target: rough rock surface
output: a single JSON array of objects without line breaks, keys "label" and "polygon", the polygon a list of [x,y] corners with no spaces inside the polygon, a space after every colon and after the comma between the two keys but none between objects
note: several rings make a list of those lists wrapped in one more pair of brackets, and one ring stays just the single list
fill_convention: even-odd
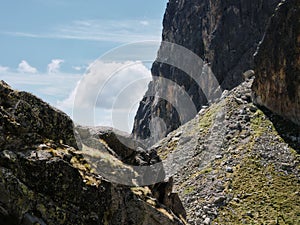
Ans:
[{"label": "rough rock surface", "polygon": [[10,86],[3,81],[0,81],[0,149],[9,150],[19,148],[31,148],[34,144],[43,142],[49,139],[59,143],[65,144],[75,147],[77,147],[73,129],[73,122],[67,115],[43,102],[42,100],[29,93],[12,90]]},{"label": "rough rock surface", "polygon": [[[114,129],[110,127],[90,127],[76,126],[76,130],[80,139],[79,143],[87,145],[91,147],[97,148],[100,144],[98,140],[100,139],[107,143],[107,147],[111,150],[110,154],[120,158],[121,161],[128,164],[137,166],[142,164],[149,165],[152,159],[152,164],[157,163],[159,159],[155,152],[148,152],[144,151],[145,147],[140,143],[136,141],[131,138],[130,134]],[[84,146],[79,146],[80,149]]]},{"label": "rough rock surface", "polygon": [[[112,225],[123,224],[149,225],[170,224],[183,224],[185,213],[182,207],[173,207],[180,204],[179,196],[172,192],[172,182],[162,182],[152,186],[137,187],[113,183],[104,177],[101,169],[106,169],[111,173],[121,171],[130,166],[121,162],[126,161],[136,163],[141,162],[149,166],[150,156],[146,154],[132,152],[132,156],[121,154],[122,146],[116,142],[115,136],[111,130],[97,130],[97,139],[93,139],[79,150],[65,144],[76,145],[72,121],[64,114],[48,105],[32,95],[27,93],[14,91],[5,83],[1,81],[0,88],[1,129],[0,152],[0,225],[59,224],[81,224],[85,225],[94,224]],[[130,179],[134,178],[135,171],[132,172]],[[175,210],[178,216],[183,219],[180,219],[174,214]],[[97,142],[102,145],[93,146]],[[109,147],[120,148],[114,150]],[[153,161],[160,159],[153,157]],[[128,149],[124,149],[125,154]]]},{"label": "rough rock surface", "polygon": [[[175,43],[188,49],[203,59],[203,70],[199,69],[197,77],[200,77],[203,71],[205,77],[207,66],[210,66],[213,73],[222,89],[231,89],[239,84],[243,81],[243,72],[253,68],[253,55],[264,34],[269,19],[280,0],[237,0],[233,1],[213,0],[199,0],[195,1],[185,0],[170,0],[168,4],[163,23],[163,41]],[[154,95],[158,92],[160,79],[156,78],[158,76],[174,81],[180,86],[184,87],[184,91],[189,95],[192,100],[197,111],[210,100],[207,95],[191,77],[190,75],[174,67],[161,62],[161,60],[157,60],[152,67],[152,71],[153,81],[150,83],[148,91],[141,102],[135,119],[133,133],[134,137],[141,139],[145,139],[151,136],[158,136],[149,142],[153,144],[158,139],[162,138],[168,133],[186,122],[186,120],[182,120],[178,114],[178,109],[170,102],[160,99],[155,98]],[[158,117],[164,121],[165,125],[160,127],[151,128],[151,119]],[[211,82],[209,79],[203,84],[202,88],[206,88],[210,92],[214,91],[215,87],[211,86]],[[163,55],[163,45],[158,54],[158,58],[172,57],[176,54]],[[185,56],[181,56],[179,60],[185,62]],[[172,100],[178,97],[174,94]],[[166,93],[169,87],[166,87]]]},{"label": "rough rock surface", "polygon": [[[170,0],[164,22],[164,39],[183,45],[209,62],[223,88],[229,89],[241,82],[242,73],[248,70],[244,75],[246,81],[230,91],[224,91],[221,97],[211,102],[209,107],[202,107],[207,101],[195,83],[181,72],[158,62],[154,63],[152,70],[155,79],[150,86],[150,92],[157,89],[158,75],[175,81],[187,91],[200,111],[195,117],[149,149],[144,149],[144,144],[131,139],[129,135],[107,128],[77,127],[74,135],[72,122],[67,116],[28,93],[14,91],[3,81],[0,85],[0,224],[42,224],[67,224],[156,225],[187,224],[195,225],[210,224],[300,224],[300,127],[262,107],[253,104],[251,85],[257,91],[254,100],[259,102],[267,88],[263,89],[264,79],[268,82],[277,76],[283,79],[279,90],[287,90],[284,98],[289,106],[283,109],[296,113],[291,116],[283,114],[294,121],[299,114],[295,98],[299,92],[298,74],[289,71],[298,71],[298,29],[296,25],[299,20],[299,0],[283,1],[272,18],[268,31],[257,56],[256,71],[257,77],[253,84],[251,55],[262,34],[267,21],[278,0],[197,1]],[[180,125],[178,115],[172,107],[154,97],[148,97],[141,103],[135,126],[136,137],[145,138],[149,136],[149,118],[160,116],[167,123],[167,133]],[[141,164],[152,168],[143,176],[138,176],[138,168]],[[167,179],[157,184],[138,187],[142,183],[146,183],[149,177],[155,180]],[[281,33],[274,38],[275,32],[284,31],[284,26],[288,33]],[[272,47],[276,55],[266,52]],[[130,182],[133,188],[121,183]],[[160,162],[164,166],[153,169]],[[167,89],[167,94],[172,95],[172,89]],[[163,57],[161,48],[158,58]],[[159,133],[150,143],[160,137]],[[297,42],[293,42],[291,37],[297,38]],[[164,130],[162,125],[156,132]],[[271,77],[261,76],[270,73]],[[173,186],[178,193],[173,193]]]},{"label": "rough rock surface", "polygon": [[293,121],[298,124],[300,124],[300,2],[296,0],[289,0],[287,1],[283,1],[277,9],[271,20],[269,27],[263,40],[259,47],[255,60],[256,64],[255,66],[256,78],[253,86],[253,90],[255,94],[255,100],[258,104],[262,105],[279,114]]},{"label": "rough rock surface", "polygon": [[[222,99],[213,104],[208,109],[202,109],[196,117],[170,134],[154,146],[165,165],[167,176],[173,176],[175,190],[179,194],[187,213],[187,222],[192,225],[207,224],[287,224],[299,224],[300,196],[299,192],[300,184],[300,127],[278,116],[263,108],[259,108],[252,103],[251,94],[252,78],[231,91],[224,94]],[[179,162],[178,158],[184,161]]]}]

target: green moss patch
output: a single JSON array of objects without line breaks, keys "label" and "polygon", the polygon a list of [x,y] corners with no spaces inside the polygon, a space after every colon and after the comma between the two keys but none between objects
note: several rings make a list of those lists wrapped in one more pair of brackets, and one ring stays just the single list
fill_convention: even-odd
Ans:
[{"label": "green moss patch", "polygon": [[193,193],[195,189],[194,187],[186,187],[188,188],[184,189],[183,194],[186,195]]},{"label": "green moss patch", "polygon": [[167,144],[167,145],[162,147],[158,149],[157,153],[162,160],[166,160],[169,154],[170,154],[175,150],[176,150],[178,143],[179,140],[170,140]]},{"label": "green moss patch", "polygon": [[[299,179],[293,175],[287,175],[276,170],[274,165],[270,163],[263,166],[259,157],[252,153],[257,138],[261,137],[268,133],[269,134],[277,136],[279,142],[284,141],[280,136],[276,128],[270,120],[266,116],[263,111],[258,110],[251,120],[251,125],[252,133],[251,140],[247,144],[239,146],[239,148],[246,149],[248,153],[242,157],[241,163],[236,167],[233,174],[229,175],[231,181],[227,183],[226,193],[230,196],[230,201],[224,206],[220,208],[218,218],[214,221],[220,224],[270,224],[300,224],[300,186]],[[271,145],[277,143],[269,143]]]},{"label": "green moss patch", "polygon": [[219,212],[220,214],[216,221],[220,224],[296,224],[300,224],[300,184],[295,176],[282,174],[275,171],[273,166],[262,167],[258,161],[254,159],[246,159],[239,167],[233,175],[233,180],[228,187],[228,191],[234,198],[224,207]]},{"label": "green moss patch", "polygon": [[199,128],[202,130],[203,134],[207,134],[208,133],[210,128],[211,128],[213,123],[216,116],[216,115],[221,108],[223,108],[223,104],[219,104],[217,105],[213,105],[206,111],[204,115],[200,117],[199,122]]}]

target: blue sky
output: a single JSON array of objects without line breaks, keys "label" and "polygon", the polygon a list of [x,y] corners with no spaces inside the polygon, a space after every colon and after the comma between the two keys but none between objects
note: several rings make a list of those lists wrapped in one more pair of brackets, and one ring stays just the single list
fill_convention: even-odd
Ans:
[{"label": "blue sky", "polygon": [[[29,91],[55,106],[61,108],[71,115],[70,99],[80,80],[87,74],[86,70],[91,63],[111,50],[130,43],[153,40],[158,42],[161,38],[162,20],[167,0],[156,0],[152,1],[140,0],[112,0],[108,1],[96,0],[33,0],[21,1],[12,0],[8,1],[2,1],[0,11],[0,79],[5,79],[13,88]],[[150,63],[136,66],[140,62],[137,57],[134,68],[138,72],[145,71],[144,69],[149,67]],[[150,61],[155,59],[158,46],[151,48],[151,53],[146,54]],[[98,117],[96,124],[111,125],[103,115]],[[112,63],[115,66],[125,65],[133,59],[125,59],[121,64]],[[135,72],[127,69],[124,74],[129,72]],[[138,93],[137,98],[141,98],[141,93]],[[105,68],[110,67],[105,64]]]}]

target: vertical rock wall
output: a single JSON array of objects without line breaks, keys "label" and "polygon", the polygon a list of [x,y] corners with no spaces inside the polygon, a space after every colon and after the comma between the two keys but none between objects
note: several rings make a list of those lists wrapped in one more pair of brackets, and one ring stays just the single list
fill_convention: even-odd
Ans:
[{"label": "vertical rock wall", "polygon": [[[169,0],[163,22],[163,32],[162,39],[163,41],[175,43],[188,49],[200,57],[206,66],[210,66],[222,89],[231,89],[242,82],[242,73],[253,68],[253,57],[258,45],[262,38],[271,15],[279,2],[279,0],[229,0],[225,1],[217,0]],[[145,139],[151,136],[153,137],[149,141],[151,144],[186,122],[181,120],[177,109],[168,101],[150,96],[156,93],[159,87],[159,79],[156,77],[162,77],[175,82],[189,95],[197,111],[204,105],[208,104],[207,97],[197,83],[187,74],[175,67],[156,61],[152,67],[153,81],[150,83],[148,91],[141,102],[135,119],[133,131],[133,136],[140,139]],[[163,121],[163,126],[156,121],[150,122],[154,117],[159,118]],[[215,87],[210,87],[208,82],[207,89],[211,91]],[[203,71],[199,70],[199,77]],[[172,55],[168,55],[164,57],[172,57]],[[178,97],[174,94],[173,98]]]},{"label": "vertical rock wall", "polygon": [[256,66],[255,65],[256,78],[252,88],[254,92],[255,102],[268,108],[274,112],[287,118],[300,125],[300,2],[297,0],[288,0],[281,3],[277,9],[275,14],[272,18],[270,24],[263,41],[259,47],[255,60]]}]

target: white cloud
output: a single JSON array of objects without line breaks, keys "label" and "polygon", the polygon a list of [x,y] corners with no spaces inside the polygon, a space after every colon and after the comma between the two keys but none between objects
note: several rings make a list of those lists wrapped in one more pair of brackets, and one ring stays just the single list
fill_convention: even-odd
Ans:
[{"label": "white cloud", "polygon": [[131,42],[145,40],[160,40],[161,32],[161,22],[157,20],[158,21],[152,21],[150,26],[150,21],[128,20],[81,20],[79,21],[75,21],[71,24],[62,26],[58,28],[57,33],[59,37],[63,38],[74,39],[87,40],[110,41],[123,43],[126,42]]},{"label": "white cloud", "polygon": [[36,68],[35,68],[28,64],[30,63],[26,62],[28,61],[22,60],[20,64],[18,66],[18,71],[22,73],[36,73],[38,72]]},{"label": "white cloud", "polygon": [[0,65],[0,72],[7,72],[9,69],[10,68],[6,67]]},{"label": "white cloud", "polygon": [[83,68],[84,67],[78,66],[73,66],[72,68],[77,71],[81,71]]},{"label": "white cloud", "polygon": [[51,30],[41,33],[15,32],[2,32],[3,34],[21,37],[38,38],[68,39],[95,41],[106,41],[111,42],[124,43],[148,40],[155,40],[159,41],[161,38],[162,25],[160,20],[147,20],[149,21],[141,20],[78,20],[68,24],[62,25]]},{"label": "white cloud", "polygon": [[100,60],[96,60],[89,68],[88,71],[80,82],[78,82],[76,87],[67,99],[59,103],[59,107],[67,111],[73,107],[73,118],[76,122],[87,125],[104,125],[113,126],[121,130],[130,131],[133,120],[133,114],[132,112],[137,110],[138,104],[147,90],[147,86],[151,78],[151,73],[149,69],[145,67],[140,61],[114,62],[104,62]]},{"label": "white cloud", "polygon": [[65,61],[61,59],[53,59],[49,65],[48,63],[48,73],[58,73],[62,63]]},{"label": "white cloud", "polygon": [[144,21],[140,21],[141,26],[142,25],[147,26],[150,24],[149,21],[148,21],[142,20]]},{"label": "white cloud", "polygon": [[74,88],[82,76],[81,74],[73,74],[65,73],[51,74],[51,75],[44,73],[45,74],[37,73],[30,73],[25,76],[23,72],[13,71],[3,72],[5,71],[0,71],[0,79],[6,82],[14,88],[19,90],[31,92],[54,106],[57,106],[57,102],[65,99]]},{"label": "white cloud", "polygon": [[[73,115],[76,122],[91,125],[101,125],[112,126],[125,131],[131,131],[134,117],[139,103],[146,91],[148,83],[151,79],[151,74],[149,68],[145,67],[140,61],[121,61],[123,62],[110,61],[110,62],[98,60],[89,66],[87,73],[83,76],[80,74],[69,74],[60,72],[52,74],[46,73],[28,73],[25,77],[23,72],[17,71],[0,72],[0,77],[14,88],[21,90],[28,91],[38,96],[47,102],[64,111],[71,116]],[[92,123],[87,122],[93,114],[95,111]],[[73,112],[73,104],[76,97],[76,106]]]}]

